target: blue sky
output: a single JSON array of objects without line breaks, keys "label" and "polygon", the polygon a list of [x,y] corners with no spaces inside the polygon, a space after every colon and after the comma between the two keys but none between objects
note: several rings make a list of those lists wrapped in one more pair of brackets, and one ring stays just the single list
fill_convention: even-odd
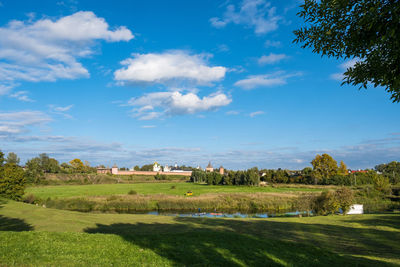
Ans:
[{"label": "blue sky", "polygon": [[24,161],[44,151],[62,162],[77,158],[96,164],[127,166],[141,165],[157,161],[163,164],[207,165],[208,161],[232,169],[241,169],[250,167],[299,169],[308,166],[316,153],[329,153],[338,161],[342,160],[351,168],[371,168],[378,164],[400,159],[400,105],[390,102],[390,95],[381,88],[363,90],[350,86],[341,86],[341,75],[355,60],[345,61],[320,57],[292,42],[294,38],[293,31],[304,24],[296,15],[301,1],[266,1],[262,0],[228,1],[88,1],[79,0],[40,1],[0,0],[0,149],[4,152],[16,152]]}]

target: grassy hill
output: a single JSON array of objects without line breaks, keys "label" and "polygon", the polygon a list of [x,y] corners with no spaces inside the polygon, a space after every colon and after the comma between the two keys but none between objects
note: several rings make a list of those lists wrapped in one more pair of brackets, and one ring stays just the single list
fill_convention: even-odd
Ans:
[{"label": "grassy hill", "polygon": [[307,265],[400,265],[400,214],[361,215],[357,216],[336,216],[300,218],[245,219],[195,218],[164,216],[117,214],[105,214],[83,213],[51,209],[10,201],[2,201],[0,205],[0,265],[12,266],[14,265],[111,266],[139,265],[144,266],[219,265],[239,266],[252,265],[302,266]]},{"label": "grassy hill", "polygon": [[39,186],[26,188],[26,194],[33,194],[39,198],[58,197],[60,198],[65,197],[88,196],[99,196],[121,194],[126,194],[131,190],[135,190],[137,193],[146,195],[153,194],[183,195],[189,190],[193,191],[193,195],[196,196],[207,193],[242,193],[273,192],[277,193],[298,192],[314,192],[321,191],[326,189],[310,187],[276,187],[232,186],[209,185],[190,183],[176,183],[148,183],[126,184],[102,184],[80,185]]}]

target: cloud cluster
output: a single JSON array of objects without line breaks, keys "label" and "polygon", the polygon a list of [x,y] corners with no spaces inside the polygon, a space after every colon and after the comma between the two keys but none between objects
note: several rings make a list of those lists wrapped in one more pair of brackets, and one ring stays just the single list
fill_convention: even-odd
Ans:
[{"label": "cloud cluster", "polygon": [[229,23],[239,24],[254,28],[254,32],[257,34],[263,34],[274,31],[278,28],[278,23],[282,18],[276,14],[276,8],[271,6],[272,5],[264,0],[245,0],[240,4],[238,12],[234,5],[228,5],[225,12],[222,17],[223,18],[214,17],[210,19],[210,22],[214,27],[219,28],[225,27]]},{"label": "cloud cluster", "polygon": [[33,102],[35,101],[28,97],[29,92],[27,91],[18,91],[14,93],[9,95],[9,97],[18,99],[19,100],[25,102]]},{"label": "cloud cluster", "polygon": [[288,56],[284,54],[278,54],[270,53],[269,55],[265,55],[261,56],[258,60],[258,62],[260,65],[269,64],[274,64],[279,62],[283,60],[288,58]]},{"label": "cloud cluster", "polygon": [[39,111],[21,111],[17,112],[0,112],[0,138],[3,138],[20,134],[28,132],[29,127],[34,126],[38,126],[42,125],[51,121],[51,118],[44,113]]},{"label": "cloud cluster", "polygon": [[177,91],[172,92],[165,92],[149,93],[137,98],[132,98],[128,103],[129,106],[134,106],[133,112],[133,116],[141,120],[148,120],[160,118],[166,116],[190,114],[207,111],[211,111],[227,105],[232,101],[230,97],[223,93],[218,92],[201,98],[197,95],[190,92],[185,94]]},{"label": "cloud cluster", "polygon": [[251,113],[248,115],[252,118],[256,116],[261,115],[265,113],[264,111],[256,111]]},{"label": "cloud cluster", "polygon": [[261,75],[251,75],[244,79],[240,80],[235,83],[235,87],[236,86],[240,87],[246,90],[250,90],[259,87],[269,87],[283,85],[287,83],[287,79],[294,77],[303,75],[299,72],[293,73],[288,73],[281,71],[279,71],[274,73]]},{"label": "cloud cluster", "polygon": [[103,18],[99,18],[92,12],[85,12],[81,11],[68,16],[63,17],[57,20],[46,19],[41,19],[34,22],[13,20],[4,27],[0,27],[0,81],[2,81],[0,89],[0,94],[6,88],[15,85],[15,81],[28,81],[32,82],[45,81],[54,81],[58,79],[72,79],[89,76],[89,72],[78,60],[78,58],[87,57],[93,53],[92,49],[95,40],[105,40],[110,42],[127,41],[133,38],[131,31],[124,27],[120,27],[114,30],[110,30],[109,26]]},{"label": "cloud cluster", "polygon": [[72,119],[73,117],[69,114],[68,113],[70,110],[74,105],[73,104],[66,106],[64,106],[48,105],[51,113],[63,116],[63,117],[68,119]]},{"label": "cloud cluster", "polygon": [[224,77],[227,70],[225,67],[219,66],[212,67],[207,65],[206,59],[206,55],[192,55],[187,52],[180,50],[175,50],[162,53],[134,54],[132,58],[126,59],[120,63],[126,67],[114,71],[114,79],[123,83],[159,83],[163,84],[178,81],[190,81],[200,85],[206,85],[212,82],[220,80]]},{"label": "cloud cluster", "polygon": [[264,44],[266,48],[273,47],[277,48],[281,46],[281,42],[280,41],[266,40]]}]

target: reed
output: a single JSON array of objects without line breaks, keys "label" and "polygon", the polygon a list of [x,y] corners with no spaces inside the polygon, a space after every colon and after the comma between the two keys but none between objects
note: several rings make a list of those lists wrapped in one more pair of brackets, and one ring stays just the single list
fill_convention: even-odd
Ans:
[{"label": "reed", "polygon": [[105,197],[101,196],[57,199],[51,199],[44,202],[47,207],[84,212],[88,211],[109,212],[126,213],[152,211],[191,211],[196,212],[199,208],[203,211],[213,211],[215,210],[223,212],[237,211],[242,212],[285,211],[296,209],[297,197],[292,195],[278,196],[260,193],[248,194],[234,193],[236,194],[206,194],[195,197],[189,197],[159,194],[153,195],[117,195]]}]

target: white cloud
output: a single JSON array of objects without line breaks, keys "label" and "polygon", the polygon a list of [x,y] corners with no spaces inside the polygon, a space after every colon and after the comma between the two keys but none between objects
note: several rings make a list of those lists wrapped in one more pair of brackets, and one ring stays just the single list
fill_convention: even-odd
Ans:
[{"label": "white cloud", "polygon": [[230,110],[232,111],[227,111],[226,114],[229,115],[237,115],[240,113],[238,111]]},{"label": "white cloud", "polygon": [[281,46],[281,42],[279,41],[266,40],[264,44],[266,48],[273,47],[277,48]]},{"label": "white cloud", "polygon": [[38,111],[21,111],[19,112],[0,112],[0,135],[8,135],[19,134],[28,131],[29,126],[39,126],[47,123],[51,121],[50,117],[42,112]]},{"label": "white cloud", "polygon": [[63,106],[57,107],[58,106],[53,106],[54,111],[63,112],[69,111],[74,105],[67,105],[69,106],[61,107]]},{"label": "white cloud", "polygon": [[26,91],[18,91],[14,93],[9,95],[9,97],[18,99],[19,100],[25,102],[34,102],[34,100],[30,99],[28,95],[30,93]]},{"label": "white cloud", "polygon": [[214,17],[210,19],[210,23],[217,28],[221,28],[225,27],[228,23],[241,24],[250,27],[254,28],[255,34],[264,34],[276,30],[278,27],[278,23],[282,18],[276,15],[276,8],[271,6],[272,5],[264,0],[245,0],[240,4],[238,12],[234,5],[228,5],[225,12],[222,17],[223,18]]},{"label": "white cloud", "polygon": [[10,85],[0,84],[0,96],[3,95],[8,94],[12,89],[13,88],[16,86],[12,84]]},{"label": "white cloud", "polygon": [[115,80],[122,82],[135,83],[166,83],[178,80],[186,80],[194,82],[197,84],[207,84],[224,78],[227,68],[220,66],[212,67],[207,65],[206,59],[206,55],[191,55],[185,51],[177,50],[158,54],[154,53],[144,54],[133,54],[133,58],[129,58],[121,62],[121,64],[127,67],[115,71],[114,76]]},{"label": "white cloud", "polygon": [[188,114],[192,114],[200,112],[216,110],[220,107],[225,106],[231,103],[231,98],[224,94],[219,92],[201,98],[197,95],[193,93],[182,94],[181,92],[176,91],[174,92],[166,92],[150,93],[140,97],[129,100],[128,105],[136,107],[132,111],[134,116],[140,120],[150,120],[160,118],[167,116]]},{"label": "white cloud", "polygon": [[68,119],[72,119],[73,118],[70,114],[66,113],[74,106],[72,103],[71,105],[65,106],[61,106],[49,105],[50,111],[50,112],[55,114],[60,115]]},{"label": "white cloud", "polygon": [[274,64],[279,62],[283,60],[284,59],[288,58],[288,56],[284,54],[277,54],[271,53],[268,55],[263,55],[260,59],[259,57],[258,62],[260,65],[269,64]]},{"label": "white cloud", "polygon": [[156,128],[156,126],[154,125],[144,125],[142,126],[140,127],[142,128],[146,128],[144,129],[149,128]]},{"label": "white cloud", "polygon": [[248,115],[253,118],[253,117],[264,114],[266,112],[262,111],[255,111],[257,112],[253,112]]},{"label": "white cloud", "polygon": [[358,58],[354,58],[354,59],[349,60],[339,65],[339,67],[341,70],[341,72],[339,73],[334,73],[330,75],[330,78],[334,80],[341,81],[343,81],[344,76],[343,74],[348,68],[352,68],[358,61],[361,61]]},{"label": "white cloud", "polygon": [[2,81],[2,86],[9,86],[15,81],[21,80],[33,82],[44,81],[54,81],[58,79],[75,79],[81,77],[89,77],[89,71],[78,62],[78,58],[86,57],[94,53],[92,49],[95,40],[105,40],[110,42],[123,41],[128,41],[134,37],[130,31],[124,27],[120,27],[114,30],[109,30],[109,26],[103,18],[99,18],[92,12],[78,12],[71,15],[63,17],[57,20],[43,19],[32,22],[32,20],[24,21],[12,20],[5,26],[0,28],[0,81]]},{"label": "white cloud", "polygon": [[230,51],[229,45],[228,47],[226,44],[220,44],[219,46],[218,44],[217,51],[220,52],[226,52]]},{"label": "white cloud", "polygon": [[255,88],[258,87],[269,87],[283,85],[287,83],[287,79],[293,77],[303,75],[299,72],[290,74],[288,74],[284,72],[281,71],[270,74],[260,75],[251,75],[244,79],[236,82],[235,85],[236,86],[240,87],[246,90],[250,90]]}]

